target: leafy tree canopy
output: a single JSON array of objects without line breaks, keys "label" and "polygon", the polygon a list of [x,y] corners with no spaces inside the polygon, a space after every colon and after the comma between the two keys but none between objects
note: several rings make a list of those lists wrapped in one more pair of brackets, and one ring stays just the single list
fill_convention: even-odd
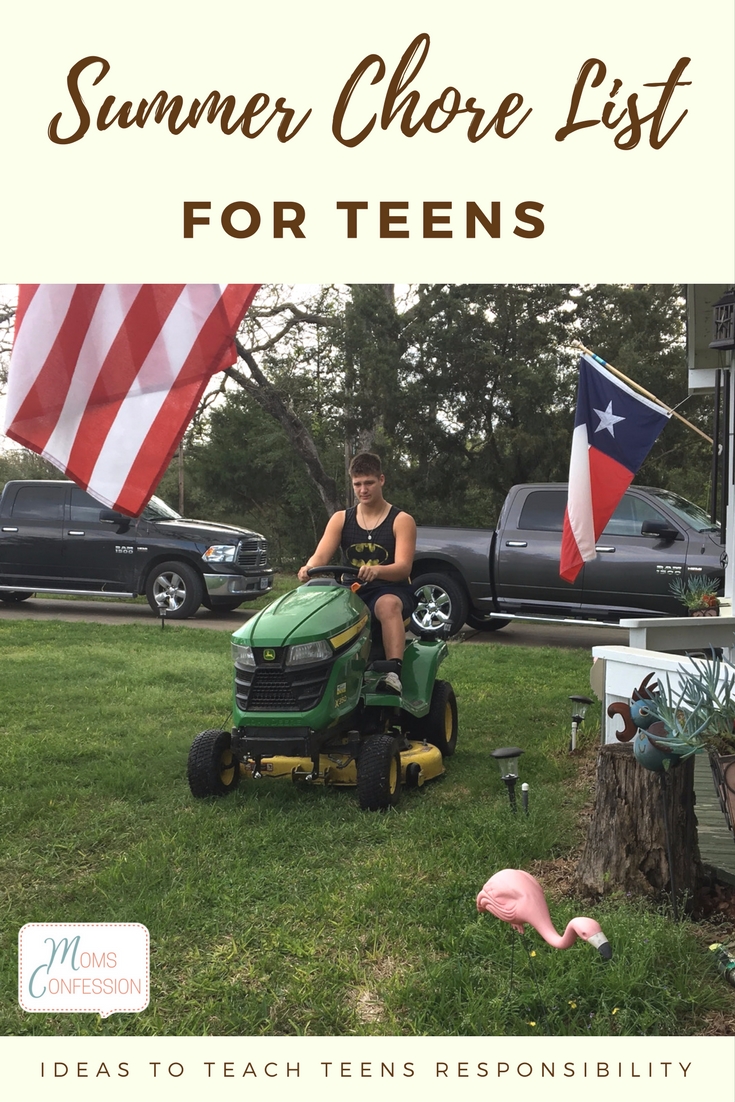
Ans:
[{"label": "leafy tree canopy", "polygon": [[[684,289],[679,285],[435,284],[406,287],[358,284],[347,287],[321,286],[308,294],[273,284],[261,290],[238,335],[238,364],[214,380],[185,441],[185,513],[243,523],[269,536],[275,561],[294,566],[308,558],[329,514],[352,500],[345,468],[357,450],[375,450],[384,458],[387,497],[413,513],[418,523],[493,526],[508,488],[516,482],[566,480],[576,393],[576,368],[580,341],[672,407],[686,401],[684,415],[710,432],[711,398],[687,398]],[[673,418],[645,462],[637,481],[673,489],[707,506],[711,449],[707,443]],[[41,460],[5,452],[1,472],[36,470]],[[174,463],[157,491],[174,505],[179,500],[178,464]],[[10,328],[13,308],[6,305],[0,320],[0,356]]]}]

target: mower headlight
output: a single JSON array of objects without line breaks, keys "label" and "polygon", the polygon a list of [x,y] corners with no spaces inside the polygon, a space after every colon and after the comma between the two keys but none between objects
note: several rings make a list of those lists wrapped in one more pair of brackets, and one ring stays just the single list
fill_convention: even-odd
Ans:
[{"label": "mower headlight", "polygon": [[231,653],[234,664],[239,668],[247,670],[254,670],[256,664],[252,646],[237,644],[233,642],[231,645]]},{"label": "mower headlight", "polygon": [[237,550],[237,545],[212,545],[202,554],[202,559],[206,562],[218,563],[233,562],[236,560]]},{"label": "mower headlight", "polygon": [[328,659],[332,656],[332,650],[329,644],[325,639],[313,642],[293,645],[289,648],[286,661],[286,665],[291,665],[311,663]]}]

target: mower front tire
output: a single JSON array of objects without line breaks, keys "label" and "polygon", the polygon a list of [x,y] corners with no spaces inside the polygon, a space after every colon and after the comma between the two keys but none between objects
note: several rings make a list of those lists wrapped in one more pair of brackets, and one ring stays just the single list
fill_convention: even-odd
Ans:
[{"label": "mower front tire", "polygon": [[420,734],[430,744],[436,746],[444,757],[452,756],[456,750],[458,721],[456,697],[450,683],[438,679],[434,684],[429,712],[420,723]]},{"label": "mower front tire", "polygon": [[212,728],[201,733],[194,739],[189,753],[187,775],[192,795],[197,798],[205,798],[215,796],[225,796],[237,786],[240,778],[240,767],[231,750],[231,736],[229,732]]},{"label": "mower front tire", "polygon": [[357,765],[357,787],[359,803],[362,810],[373,811],[383,811],[398,804],[401,787],[401,765],[399,739],[389,735],[374,735],[367,739],[361,750]]}]

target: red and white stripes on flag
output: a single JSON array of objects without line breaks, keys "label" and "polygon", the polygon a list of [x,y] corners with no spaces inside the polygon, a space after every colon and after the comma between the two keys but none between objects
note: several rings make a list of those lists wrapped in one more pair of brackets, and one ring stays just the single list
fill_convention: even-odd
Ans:
[{"label": "red and white stripes on flag", "polygon": [[560,553],[560,577],[573,584],[585,562],[596,559],[596,542],[608,523],[623,496],[670,417],[671,412],[633,389],[607,369],[610,365],[591,352],[580,358],[577,403],[570,461],[567,510],[565,514]]},{"label": "red and white stripes on flag", "polygon": [[8,383],[5,432],[10,438],[43,456],[104,504],[135,517],[141,512],[156,487],[198,405],[211,375],[237,362],[233,336],[260,285],[170,284],[40,284],[20,286]]}]

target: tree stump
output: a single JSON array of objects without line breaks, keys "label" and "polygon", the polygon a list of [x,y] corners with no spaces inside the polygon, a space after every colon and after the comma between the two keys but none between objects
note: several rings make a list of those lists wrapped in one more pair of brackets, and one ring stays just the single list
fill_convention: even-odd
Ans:
[{"label": "tree stump", "polygon": [[[615,743],[601,747],[597,762],[595,806],[589,825],[584,850],[576,871],[578,887],[586,893],[598,895],[618,891],[639,895],[656,896],[672,892],[662,800],[662,775],[651,772],[636,762],[631,743]],[[694,760],[690,758],[664,774],[674,883],[677,896],[692,896],[704,877],[700,859],[694,803]]]}]

